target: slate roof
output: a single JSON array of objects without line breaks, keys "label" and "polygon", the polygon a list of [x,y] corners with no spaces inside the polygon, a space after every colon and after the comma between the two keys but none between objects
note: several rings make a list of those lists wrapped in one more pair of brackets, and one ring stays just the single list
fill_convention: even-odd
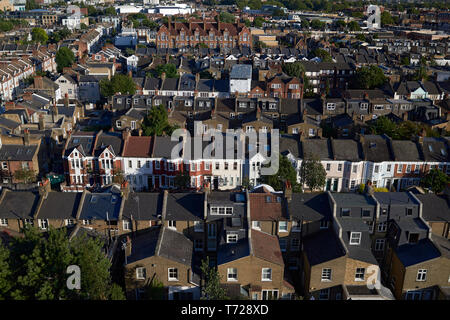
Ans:
[{"label": "slate roof", "polygon": [[301,152],[301,145],[299,140],[298,135],[280,135],[279,142],[279,150],[281,154],[286,156],[289,153],[297,159],[300,158]]},{"label": "slate roof", "polygon": [[446,144],[444,139],[440,138],[428,137],[424,137],[423,142],[422,148],[424,156],[424,161],[442,162],[446,162],[450,161],[449,151]]},{"label": "slate roof", "polygon": [[363,153],[366,160],[376,162],[388,161],[391,160],[391,152],[389,146],[388,139],[382,136],[372,135],[365,135],[362,143]]},{"label": "slate roof", "polygon": [[98,136],[94,154],[95,156],[99,156],[103,151],[106,147],[110,146],[115,155],[117,156],[121,155],[123,144],[122,136],[120,133],[110,132],[103,132]]},{"label": "slate roof", "polygon": [[429,238],[425,238],[414,244],[406,244],[402,245],[395,249],[397,256],[405,267],[413,266],[419,263],[433,259],[441,256],[441,254]]},{"label": "slate roof", "polygon": [[300,220],[305,221],[319,221],[323,219],[331,220],[332,212],[330,207],[327,193],[321,192],[323,193],[293,193],[291,201],[288,202],[288,212],[291,218]]},{"label": "slate roof", "polygon": [[2,195],[0,206],[0,218],[13,219],[32,219],[36,209],[39,201],[39,194],[27,191],[10,191],[4,188]]},{"label": "slate roof", "polygon": [[302,142],[302,148],[303,154],[302,158],[304,158],[308,156],[318,156],[320,160],[332,160],[333,158],[332,152],[329,140],[327,139],[307,139],[303,141]]},{"label": "slate roof", "polygon": [[167,193],[167,199],[165,216],[165,220],[186,221],[198,221],[203,219],[204,215],[204,194],[200,193]]},{"label": "slate roof", "polygon": [[82,211],[81,211],[79,219],[94,220],[105,220],[113,221],[118,220],[119,216],[122,198],[116,194],[108,193],[87,193],[83,203]]},{"label": "slate roof", "polygon": [[95,137],[95,133],[93,132],[76,132],[72,134],[65,150],[65,156],[68,156],[74,148],[79,146],[81,150],[79,151],[83,153],[84,153],[85,157],[87,155],[92,155],[92,151],[94,146]]},{"label": "slate roof", "polygon": [[362,148],[360,143],[354,140],[348,139],[332,139],[331,142],[333,149],[333,155],[336,160],[345,160],[350,161],[357,162],[362,160]]},{"label": "slate roof", "polygon": [[346,252],[340,241],[335,234],[333,230],[328,229],[323,231],[320,231],[304,238],[303,244],[305,253],[311,266],[319,264],[339,258],[345,256]]},{"label": "slate roof", "polygon": [[192,241],[185,236],[183,234],[165,227],[161,227],[160,235],[157,247],[156,248],[156,255],[166,258],[170,260],[175,261],[188,266],[192,266],[193,249],[193,245]]},{"label": "slate roof", "polygon": [[444,196],[433,194],[416,194],[415,196],[423,203],[422,214],[423,218],[427,221],[441,221],[450,222],[450,201]]},{"label": "slate roof", "polygon": [[251,79],[252,75],[252,67],[251,65],[241,64],[235,64],[237,65],[233,65],[233,66],[230,73],[230,79]]},{"label": "slate roof", "polygon": [[23,145],[9,145],[5,144],[0,146],[0,160],[24,161],[31,161],[36,153],[38,146],[36,145],[31,145],[27,146]]},{"label": "slate roof", "polygon": [[422,161],[421,152],[417,143],[412,141],[404,140],[392,140],[391,142],[392,146],[392,150],[394,155],[395,160],[400,161]]},{"label": "slate roof", "polygon": [[362,207],[375,206],[376,202],[370,197],[364,194],[348,193],[333,193],[332,196],[333,198],[336,202],[337,206],[352,207]]},{"label": "slate roof", "polygon": [[122,214],[123,217],[130,218],[133,214],[133,219],[138,220],[158,220],[158,215],[162,215],[163,199],[163,193],[154,193],[140,192],[134,193],[133,191],[125,201]]},{"label": "slate roof", "polygon": [[155,144],[154,148],[153,157],[158,158],[164,158],[171,159],[171,155],[173,148],[180,142],[176,141],[171,141],[171,137],[165,136],[156,136],[154,139],[154,144]]},{"label": "slate roof", "polygon": [[63,192],[49,192],[40,209],[38,214],[38,218],[57,219],[76,219],[77,211],[79,207],[82,195],[81,193]]}]

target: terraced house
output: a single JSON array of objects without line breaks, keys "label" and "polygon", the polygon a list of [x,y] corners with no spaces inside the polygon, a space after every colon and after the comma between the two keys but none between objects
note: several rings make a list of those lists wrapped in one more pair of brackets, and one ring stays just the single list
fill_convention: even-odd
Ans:
[{"label": "terraced house", "polygon": [[158,31],[156,38],[156,44],[158,48],[174,48],[197,47],[200,45],[205,45],[209,48],[227,48],[231,49],[235,47],[252,47],[252,38],[250,30],[243,24],[239,23],[226,23],[213,21],[204,19],[203,21],[192,20],[185,23],[183,22],[171,21],[170,16],[168,23],[161,26]]}]

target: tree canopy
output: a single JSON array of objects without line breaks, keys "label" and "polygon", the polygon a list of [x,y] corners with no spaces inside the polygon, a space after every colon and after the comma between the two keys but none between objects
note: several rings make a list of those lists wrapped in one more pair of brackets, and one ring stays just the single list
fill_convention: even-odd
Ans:
[{"label": "tree canopy", "polygon": [[202,260],[201,267],[202,278],[205,280],[205,284],[202,288],[202,293],[201,300],[225,300],[228,298],[226,294],[225,289],[220,286],[220,275],[215,267],[210,267],[209,262],[208,256],[206,259]]},{"label": "tree canopy", "polygon": [[326,180],[326,172],[322,164],[317,156],[313,155],[307,155],[303,161],[300,170],[300,177],[301,185],[303,186],[306,184],[312,191],[316,190],[321,189],[325,186]]},{"label": "tree canopy", "polygon": [[434,193],[439,193],[443,191],[446,186],[450,183],[450,177],[446,174],[440,170],[434,168],[434,169],[430,170],[422,179],[420,184],[424,187],[427,188],[431,189]]},{"label": "tree canopy", "polygon": [[[51,229],[46,233],[42,233],[35,227],[26,226],[23,231],[23,237],[14,238],[7,248],[0,241],[0,299],[39,300],[97,299],[125,299],[122,289],[112,283],[109,271],[110,263],[102,249],[103,245],[99,240],[82,236],[69,241],[66,229]],[[67,287],[67,281],[71,275],[67,273],[67,268],[72,265],[80,267],[80,274],[81,288],[72,290]]]},{"label": "tree canopy", "polygon": [[170,125],[168,121],[168,115],[166,110],[163,105],[159,105],[152,108],[148,115],[144,120],[141,127],[145,136],[152,136],[154,135],[161,136],[164,134],[171,135],[175,127]]},{"label": "tree canopy", "polygon": [[38,42],[42,44],[45,44],[48,40],[48,36],[44,29],[38,27],[34,27],[36,28],[33,28],[31,33],[33,41]]},{"label": "tree canopy", "polygon": [[126,75],[120,74],[115,74],[110,80],[104,79],[100,81],[100,92],[103,97],[107,97],[112,96],[117,93],[133,95],[136,91],[136,86],[132,78]]},{"label": "tree canopy", "polygon": [[375,65],[368,66],[364,66],[358,69],[357,70],[355,76],[353,80],[353,86],[357,89],[372,89],[377,88],[381,86],[386,83],[387,79],[384,74],[381,68]]},{"label": "tree canopy", "polygon": [[64,67],[70,67],[74,63],[75,59],[74,53],[67,47],[63,47],[58,50],[56,54],[55,61],[57,64],[57,70],[58,72],[62,72]]},{"label": "tree canopy", "polygon": [[273,175],[267,176],[262,176],[261,179],[262,182],[271,186],[276,190],[282,190],[284,186],[283,187],[284,182],[289,181],[291,185],[294,192],[298,192],[301,191],[297,182],[297,173],[290,160],[284,155],[280,155],[279,160],[279,168],[277,173]]}]

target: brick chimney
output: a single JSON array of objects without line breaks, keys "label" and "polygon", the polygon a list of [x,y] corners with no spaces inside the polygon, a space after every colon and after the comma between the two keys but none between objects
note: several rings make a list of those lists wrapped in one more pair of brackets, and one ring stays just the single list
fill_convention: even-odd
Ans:
[{"label": "brick chimney", "polygon": [[285,181],[284,184],[284,191],[283,189],[284,196],[289,203],[292,199],[292,189],[290,181]]},{"label": "brick chimney", "polygon": [[34,79],[34,88],[39,89],[43,89],[44,85],[43,84],[43,77],[41,76],[35,76]]},{"label": "brick chimney", "polygon": [[126,128],[126,129],[122,131],[122,139],[124,143],[127,141],[130,135],[130,131],[129,128]]},{"label": "brick chimney", "polygon": [[39,116],[38,129],[40,130],[44,130],[45,128],[45,124],[44,117],[41,113]]},{"label": "brick chimney", "polygon": [[30,145],[30,135],[29,130],[27,127],[24,131],[23,142],[23,144],[27,146]]},{"label": "brick chimney", "polygon": [[120,188],[122,196],[123,199],[126,200],[128,199],[130,193],[130,189],[128,181],[124,180],[126,181],[123,181]]}]

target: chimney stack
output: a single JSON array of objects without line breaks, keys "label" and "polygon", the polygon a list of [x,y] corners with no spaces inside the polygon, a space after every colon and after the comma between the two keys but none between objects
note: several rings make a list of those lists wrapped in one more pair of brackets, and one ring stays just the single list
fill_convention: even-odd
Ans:
[{"label": "chimney stack", "polygon": [[284,182],[284,196],[289,203],[292,199],[292,189],[290,181],[288,181],[288,180]]},{"label": "chimney stack", "polygon": [[31,92],[25,92],[23,95],[23,99],[26,101],[31,101],[32,99],[32,97],[33,93]]},{"label": "chimney stack", "polygon": [[127,141],[130,135],[130,130],[131,129],[127,128],[126,129],[122,131],[122,139],[124,143]]},{"label": "chimney stack", "polygon": [[130,187],[128,181],[126,181],[126,180],[122,182],[121,186],[120,190],[121,189],[122,198],[125,200],[127,200],[129,197],[130,191]]},{"label": "chimney stack", "polygon": [[30,145],[30,135],[29,130],[28,128],[24,130],[23,142],[26,146]]},{"label": "chimney stack", "polygon": [[131,255],[132,249],[132,242],[129,236],[128,235],[126,239],[126,243],[125,256],[127,257]]},{"label": "chimney stack", "polygon": [[45,128],[45,123],[43,114],[40,114],[39,116],[38,129],[40,130],[44,130]]}]

